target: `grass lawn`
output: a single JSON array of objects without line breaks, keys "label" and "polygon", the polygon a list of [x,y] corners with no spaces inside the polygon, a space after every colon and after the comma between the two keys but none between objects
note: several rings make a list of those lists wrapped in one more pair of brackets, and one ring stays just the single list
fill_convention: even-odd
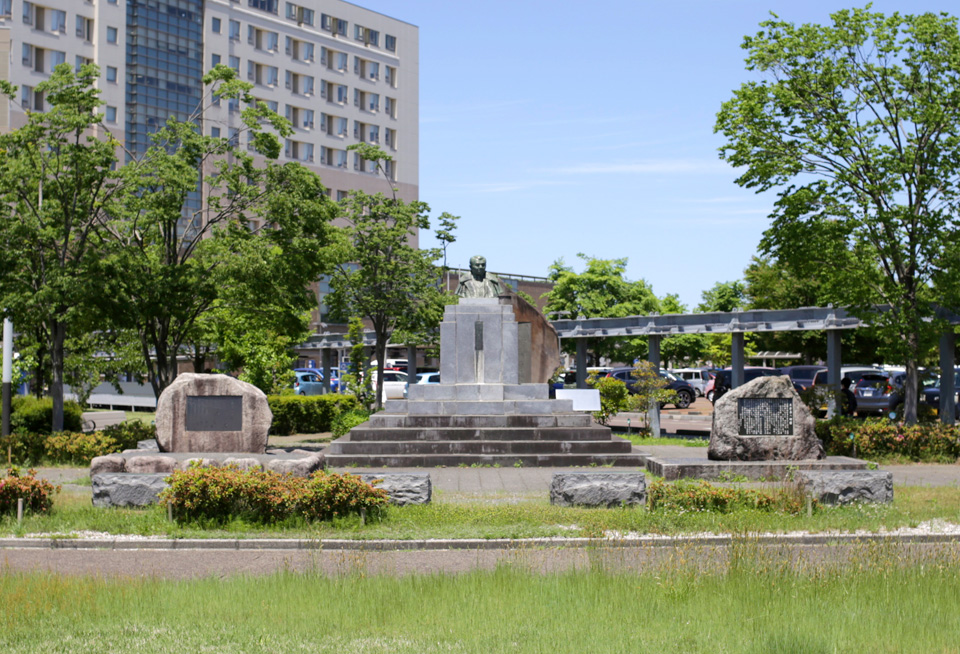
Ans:
[{"label": "grass lawn", "polygon": [[864,551],[861,560],[847,569],[785,570],[778,565],[744,558],[723,572],[705,573],[681,566],[667,571],[623,573],[598,568],[541,575],[514,565],[487,572],[400,577],[353,575],[330,578],[310,573],[174,582],[143,578],[111,579],[59,576],[42,573],[0,575],[0,648],[22,654],[58,652],[128,651],[143,654],[166,652],[266,652],[517,653],[761,653],[960,652],[960,564],[948,556],[920,565],[905,563],[892,556]]},{"label": "grass lawn", "polygon": [[819,509],[812,516],[771,513],[753,509],[740,509],[727,513],[650,509],[639,507],[612,509],[569,508],[550,505],[546,499],[505,503],[473,502],[445,502],[442,491],[435,494],[435,502],[424,506],[390,507],[379,517],[369,516],[365,525],[356,516],[328,522],[291,521],[277,526],[265,527],[238,521],[224,525],[178,525],[167,520],[165,508],[157,506],[140,509],[98,509],[91,506],[89,492],[65,492],[56,498],[53,511],[47,515],[28,514],[20,526],[11,515],[0,519],[0,536],[91,531],[117,534],[162,535],[177,538],[230,538],[383,539],[468,538],[599,537],[608,532],[654,534],[676,534],[706,532],[741,534],[806,530],[811,532],[867,530],[873,532],[882,528],[911,527],[936,518],[960,524],[960,487],[897,487],[893,505],[864,505]]}]

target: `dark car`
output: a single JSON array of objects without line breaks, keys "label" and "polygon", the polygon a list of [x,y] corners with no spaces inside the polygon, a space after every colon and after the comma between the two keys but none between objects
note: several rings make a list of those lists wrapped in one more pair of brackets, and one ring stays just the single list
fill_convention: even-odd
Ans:
[{"label": "dark car", "polygon": [[[331,373],[330,388],[331,392],[338,392],[339,382],[340,370],[336,368],[331,368]],[[293,372],[300,373],[309,373],[315,375],[322,381],[323,379],[323,373],[322,369],[314,368],[295,368]]]},{"label": "dark car", "polygon": [[[692,385],[685,381],[666,371],[661,369],[659,372],[660,376],[668,380],[668,389],[676,391],[678,400],[674,403],[677,408],[684,409],[690,406],[694,401],[696,397],[696,392]],[[625,383],[630,393],[637,393],[634,389],[636,381],[631,375],[635,368],[629,367],[623,367],[611,370],[606,376],[615,378]]]},{"label": "dark car", "polygon": [[851,390],[855,395],[857,407],[856,411],[857,415],[864,415],[872,413],[885,413],[888,409],[891,394],[896,390],[888,373],[882,372],[864,374]]},{"label": "dark car", "polygon": [[[731,389],[732,379],[732,369],[725,369],[716,372],[714,387],[708,395],[708,399],[715,403],[724,394]],[[744,383],[751,381],[762,376],[777,376],[783,374],[778,370],[773,368],[755,367],[744,368]]]},{"label": "dark car", "polygon": [[[931,384],[924,383],[923,388],[923,393],[921,400],[935,409],[939,412],[940,400],[940,379],[936,378]],[[955,370],[954,391],[956,394],[960,389],[960,369]]]},{"label": "dark car", "polygon": [[828,368],[817,365],[795,365],[793,366],[788,366],[778,369],[781,374],[789,376],[798,392],[804,391],[813,385],[815,374]]}]

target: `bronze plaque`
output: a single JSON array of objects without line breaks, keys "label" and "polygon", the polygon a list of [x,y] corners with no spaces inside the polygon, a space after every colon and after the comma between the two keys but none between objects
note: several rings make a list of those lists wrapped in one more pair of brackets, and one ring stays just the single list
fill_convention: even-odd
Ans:
[{"label": "bronze plaque", "polygon": [[793,436],[793,400],[789,398],[739,398],[737,410],[738,414],[739,436],[759,436],[763,435],[784,436]]},{"label": "bronze plaque", "polygon": [[228,431],[242,431],[243,425],[243,396],[187,396],[186,406],[185,431],[209,431],[213,432]]}]

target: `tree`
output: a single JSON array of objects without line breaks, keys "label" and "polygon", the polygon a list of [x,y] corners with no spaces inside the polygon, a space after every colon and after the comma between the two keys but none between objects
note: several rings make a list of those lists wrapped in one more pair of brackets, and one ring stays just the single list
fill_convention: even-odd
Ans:
[{"label": "tree", "polygon": [[[289,123],[249,93],[254,85],[238,79],[234,70],[220,64],[203,78],[209,89],[204,101],[233,100],[243,103],[239,130],[229,138],[206,136],[198,127],[203,105],[184,122],[171,117],[153,136],[153,146],[120,171],[128,190],[109,225],[115,248],[109,264],[119,282],[111,295],[115,321],[136,331],[150,381],[157,397],[177,377],[177,357],[191,340],[202,342],[221,337],[233,363],[257,362],[258,367],[276,368],[278,342],[290,342],[302,333],[303,313],[316,302],[303,287],[318,276],[325,262],[324,246],[331,235],[327,222],[334,214],[333,204],[321,197],[323,188],[314,174],[295,164],[279,165],[274,162],[280,151],[280,138],[291,134]],[[254,154],[239,146],[242,137],[268,162],[257,166]],[[268,351],[255,347],[254,331],[263,339],[275,339]],[[203,172],[203,207],[192,205]],[[218,328],[197,324],[209,311]]]},{"label": "tree", "polygon": [[[560,258],[550,266],[549,277],[554,284],[553,288],[544,295],[547,301],[544,310],[544,314],[558,313],[562,319],[621,317],[649,314],[660,310],[660,304],[649,285],[644,280],[630,281],[625,278],[627,258],[608,260],[589,257],[581,253],[577,255],[587,265],[582,273],[577,273]],[[589,339],[589,347],[598,363],[600,358],[632,361],[634,357],[646,354],[646,339]],[[575,346],[569,338],[563,345],[565,351],[573,354]]]},{"label": "tree", "polygon": [[[703,360],[706,344],[706,340],[704,334],[681,334],[664,337],[661,342],[661,357],[666,368],[669,361],[676,365],[688,365]],[[687,313],[687,309],[675,294],[669,294],[660,300],[660,314],[682,314]]]},{"label": "tree", "polygon": [[[731,312],[743,310],[747,304],[746,288],[741,281],[729,281],[727,282],[716,282],[713,287],[702,292],[701,301],[697,308],[697,312]],[[714,367],[725,367],[730,365],[732,361],[732,334],[705,334],[703,355]],[[744,351],[747,356],[754,354],[755,350],[753,346],[754,334],[744,334]]]},{"label": "tree", "polygon": [[659,434],[650,434],[649,411],[654,404],[661,406],[667,403],[676,402],[678,397],[677,392],[668,388],[670,383],[668,379],[661,376],[659,370],[651,361],[638,361],[630,375],[633,379],[631,386],[632,393],[628,402],[629,410],[643,414],[644,421],[642,430],[653,436],[659,436]]},{"label": "tree", "polygon": [[[743,170],[736,183],[760,191],[780,189],[761,251],[785,261],[812,260],[854,313],[878,326],[895,344],[907,367],[905,419],[916,422],[918,359],[943,325],[936,321],[931,299],[957,306],[957,266],[960,253],[957,224],[960,179],[960,79],[957,60],[960,47],[956,18],[945,15],[882,15],[862,8],[832,13],[830,25],[795,25],[773,16],[756,36],[744,38],[747,69],[762,76],[761,80],[743,84],[721,108],[715,129],[727,138],[720,157]],[[876,303],[888,305],[888,311],[873,310]]]},{"label": "tree", "polygon": [[[50,356],[50,394],[53,400],[52,431],[63,430],[63,392],[66,343],[69,329],[91,330],[91,296],[104,288],[93,264],[102,256],[102,229],[120,186],[117,176],[111,169],[116,162],[117,141],[101,127],[99,90],[95,87],[99,74],[97,66],[83,65],[77,74],[69,64],[58,64],[50,78],[36,85],[36,93],[44,95],[51,108],[46,112],[29,112],[26,125],[0,137],[0,188],[2,192],[2,234],[5,252],[1,260],[3,307],[23,328],[33,333],[42,351],[36,360],[42,366],[45,354]],[[8,82],[2,82],[2,92],[12,96],[17,92]],[[42,374],[37,380],[42,388]]]},{"label": "tree", "polygon": [[[375,391],[375,408],[381,408],[383,392],[383,368],[387,344],[394,329],[398,327],[410,332],[421,329],[425,312],[436,316],[436,302],[440,295],[435,285],[437,271],[433,263],[440,254],[434,249],[421,250],[411,245],[410,238],[415,231],[429,229],[428,204],[419,201],[405,202],[397,198],[395,192],[389,197],[381,193],[372,195],[359,191],[352,191],[342,204],[343,215],[349,223],[346,228],[348,244],[342,260],[350,263],[337,266],[331,276],[331,293],[327,299],[332,311],[340,317],[362,316],[370,322],[375,335],[375,352],[378,385]],[[390,157],[374,146],[367,144],[349,146],[366,161],[375,162],[379,170],[384,171],[380,161],[389,161]]]}]

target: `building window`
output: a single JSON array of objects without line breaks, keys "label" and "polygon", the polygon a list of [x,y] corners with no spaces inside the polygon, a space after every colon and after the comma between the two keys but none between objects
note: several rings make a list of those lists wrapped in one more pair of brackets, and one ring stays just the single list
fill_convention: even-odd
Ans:
[{"label": "building window", "polygon": [[105,118],[107,122],[113,123],[117,123],[117,108],[113,106],[107,105],[105,109]]},{"label": "building window", "polygon": [[330,32],[335,36],[346,36],[348,24],[346,20],[339,19],[322,13],[321,18],[321,29]]},{"label": "building window", "polygon": [[212,30],[214,33],[221,34],[221,19],[217,17],[212,17]]},{"label": "building window", "polygon": [[35,19],[35,15],[33,3],[25,0],[22,6],[22,15],[23,23],[30,25],[34,25]]},{"label": "building window", "polygon": [[221,132],[219,127],[212,127],[211,130],[211,136],[214,138],[220,138]]},{"label": "building window", "polygon": [[94,20],[83,16],[77,15],[76,18],[76,36],[82,38],[88,42],[92,42],[94,35]]},{"label": "building window", "polygon": [[384,112],[392,118],[396,118],[396,100],[389,97],[384,97]]},{"label": "building window", "polygon": [[232,68],[239,76],[240,70],[240,57],[230,55],[228,58],[228,64],[230,68]]},{"label": "building window", "polygon": [[211,57],[211,67],[215,67],[221,63],[221,55],[217,54],[212,54]]},{"label": "building window", "polygon": [[106,78],[108,82],[117,83],[117,68],[112,66],[106,66]]},{"label": "building window", "polygon": [[252,8],[257,9],[274,14],[278,14],[278,0],[248,0],[248,6]]},{"label": "building window", "polygon": [[384,66],[384,79],[387,85],[393,88],[396,88],[397,76],[397,71],[395,67],[389,66]]},{"label": "building window", "polygon": [[396,37],[392,35],[386,34],[385,37],[385,49],[392,52],[396,52]]},{"label": "building window", "polygon": [[241,26],[239,21],[233,20],[229,20],[229,40],[240,40],[240,36]]},{"label": "building window", "polygon": [[365,45],[372,45],[378,47],[379,37],[379,33],[378,31],[363,27],[359,25],[355,25],[355,40],[364,42]]},{"label": "building window", "polygon": [[0,0],[0,17],[12,17],[12,0]]},{"label": "building window", "polygon": [[51,10],[51,22],[50,31],[56,33],[66,33],[67,15],[65,11],[57,10]]},{"label": "building window", "polygon": [[50,66],[49,71],[52,73],[58,65],[65,63],[66,57],[66,53],[64,52],[52,50],[50,53]]},{"label": "building window", "polygon": [[293,3],[287,2],[286,7],[286,15],[287,19],[294,20],[300,25],[306,24],[313,27],[314,21],[314,10],[297,5]]},{"label": "building window", "polygon": [[111,44],[116,44],[118,40],[118,33],[117,28],[108,26],[106,33],[107,38],[107,42]]},{"label": "building window", "polygon": [[93,63],[91,59],[79,55],[75,57],[75,72],[79,73],[83,65],[91,64]]}]

